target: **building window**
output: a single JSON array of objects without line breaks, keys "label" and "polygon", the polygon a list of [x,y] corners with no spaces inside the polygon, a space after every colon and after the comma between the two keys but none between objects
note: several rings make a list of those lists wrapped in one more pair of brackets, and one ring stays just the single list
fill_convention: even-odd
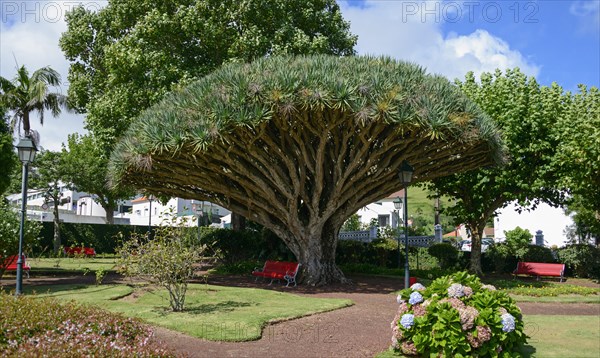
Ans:
[{"label": "building window", "polygon": [[390,226],[390,216],[388,215],[378,215],[378,221],[379,227],[385,227]]}]

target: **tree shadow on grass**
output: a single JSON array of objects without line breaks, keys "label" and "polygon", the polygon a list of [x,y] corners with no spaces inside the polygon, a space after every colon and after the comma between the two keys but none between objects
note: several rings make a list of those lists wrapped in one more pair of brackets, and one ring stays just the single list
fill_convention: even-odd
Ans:
[{"label": "tree shadow on grass", "polygon": [[204,304],[192,306],[185,309],[185,313],[196,314],[219,313],[229,312],[233,311],[238,308],[244,307],[248,307],[258,305],[255,303],[242,302],[232,301],[226,301],[213,304]]},{"label": "tree shadow on grass", "polygon": [[[238,308],[244,307],[248,307],[258,305],[255,303],[242,302],[232,301],[226,301],[213,304],[203,304],[188,306],[187,304],[183,311],[185,313],[195,315],[215,313],[222,313],[231,312]],[[153,310],[160,315],[163,316],[167,315],[173,312],[169,307],[157,307]]]}]

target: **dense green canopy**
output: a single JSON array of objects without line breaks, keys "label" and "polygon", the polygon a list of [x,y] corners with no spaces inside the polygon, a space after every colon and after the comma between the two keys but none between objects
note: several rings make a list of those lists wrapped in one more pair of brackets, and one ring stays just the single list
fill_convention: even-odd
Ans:
[{"label": "dense green canopy", "polygon": [[[338,231],[345,219],[360,208],[401,188],[397,173],[404,159],[415,168],[414,181],[421,181],[496,163],[502,160],[503,151],[496,127],[488,117],[445,78],[427,75],[421,67],[387,58],[322,56],[264,58],[250,64],[231,64],[164,98],[161,102],[142,113],[132,125],[113,153],[111,173],[114,182],[144,188],[153,193],[206,200],[218,203],[270,228],[284,240],[309,272],[309,281],[316,284],[331,281],[338,273],[321,275],[311,272],[309,260],[332,261]],[[305,249],[318,242],[320,253]]]}]

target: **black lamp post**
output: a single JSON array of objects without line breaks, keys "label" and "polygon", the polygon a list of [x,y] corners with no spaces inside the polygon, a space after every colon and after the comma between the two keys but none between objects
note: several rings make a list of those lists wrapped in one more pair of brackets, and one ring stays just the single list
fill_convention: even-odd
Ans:
[{"label": "black lamp post", "polygon": [[37,150],[35,144],[31,138],[26,137],[21,139],[17,145],[18,155],[20,160],[23,164],[22,173],[22,195],[21,212],[20,225],[19,238],[18,253],[17,266],[16,289],[15,294],[18,295],[22,294],[22,281],[23,259],[24,226],[26,217],[27,188],[28,174],[28,165],[34,161]]},{"label": "black lamp post", "polygon": [[147,198],[149,202],[149,211],[148,230],[148,235],[149,239],[151,237],[152,227],[151,221],[152,215],[152,203],[154,199],[153,195],[149,194]]},{"label": "black lamp post", "polygon": [[403,219],[404,223],[405,245],[405,288],[409,288],[409,279],[410,275],[409,270],[409,254],[407,218],[408,218],[407,201],[407,188],[412,180],[414,169],[407,161],[403,161],[400,168],[399,173],[399,177],[404,189],[404,217]]},{"label": "black lamp post", "polygon": [[[395,213],[397,216],[398,222],[400,217],[400,213],[402,210],[403,206],[403,202],[401,198],[397,196],[397,198],[393,200],[394,208],[396,209]],[[398,268],[402,267],[401,266],[401,262],[400,257],[401,259],[400,240],[400,236],[399,229],[397,233],[398,255]]]}]

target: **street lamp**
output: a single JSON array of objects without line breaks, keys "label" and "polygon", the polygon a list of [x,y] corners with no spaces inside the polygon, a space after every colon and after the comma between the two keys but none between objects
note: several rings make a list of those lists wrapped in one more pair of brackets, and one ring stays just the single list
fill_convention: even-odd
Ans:
[{"label": "street lamp", "polygon": [[409,276],[410,278],[409,269],[408,230],[407,223],[408,213],[407,206],[407,189],[412,179],[414,169],[407,161],[403,161],[400,168],[399,173],[399,177],[404,189],[404,213],[403,217],[404,224],[405,246],[405,288],[409,288]]},{"label": "street lamp", "polygon": [[153,195],[149,194],[147,198],[149,202],[149,211],[148,230],[148,236],[150,239],[152,228],[151,224],[152,210],[152,202],[154,199]]},{"label": "street lamp", "polygon": [[[395,214],[396,214],[398,219],[400,218],[400,213],[402,210],[403,206],[403,202],[401,198],[397,196],[397,198],[393,200],[394,208],[396,209]],[[401,266],[401,262],[400,260],[401,256],[400,243],[400,238],[399,229],[398,231],[397,239],[398,257],[398,268],[402,267]]]},{"label": "street lamp", "polygon": [[23,259],[24,226],[26,215],[27,190],[28,170],[28,165],[34,161],[37,150],[35,144],[31,138],[25,137],[26,138],[21,138],[16,147],[18,151],[18,157],[23,164],[22,173],[22,194],[21,213],[20,224],[19,239],[18,252],[17,267],[16,288],[15,295],[22,295],[22,281]]}]

